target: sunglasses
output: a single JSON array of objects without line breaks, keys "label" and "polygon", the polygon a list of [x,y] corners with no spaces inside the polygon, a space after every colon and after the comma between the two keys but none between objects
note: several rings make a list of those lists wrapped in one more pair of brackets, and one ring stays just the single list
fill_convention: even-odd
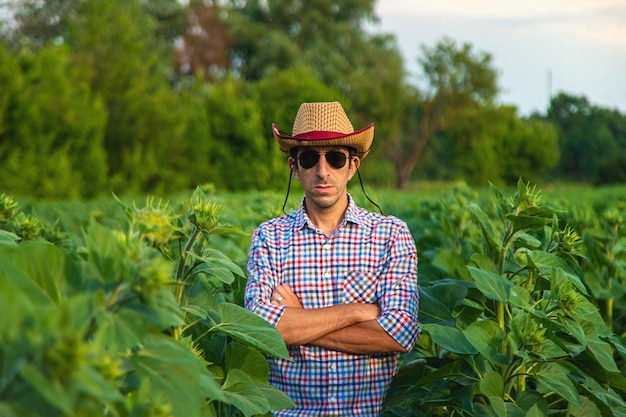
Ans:
[{"label": "sunglasses", "polygon": [[346,163],[348,157],[343,152],[337,151],[330,151],[319,153],[313,150],[306,150],[299,155],[297,159],[301,167],[305,169],[309,169],[313,167],[317,164],[319,160],[321,155],[324,155],[328,164],[335,169],[339,169],[344,167]]}]

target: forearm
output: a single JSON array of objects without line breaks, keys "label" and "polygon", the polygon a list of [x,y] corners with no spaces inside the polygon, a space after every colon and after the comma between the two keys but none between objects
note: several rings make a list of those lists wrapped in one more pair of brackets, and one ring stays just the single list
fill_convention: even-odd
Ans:
[{"label": "forearm", "polygon": [[379,324],[376,320],[368,320],[335,331],[327,334],[311,342],[311,344],[334,350],[357,354],[368,354],[392,352],[406,352],[406,349],[394,340]]},{"label": "forearm", "polygon": [[327,335],[356,324],[364,322],[376,318],[379,310],[377,304],[343,304],[324,308],[314,309],[304,309],[296,307],[290,307],[286,308],[281,318],[277,323],[277,327],[287,345],[298,345],[307,344],[323,338]]}]

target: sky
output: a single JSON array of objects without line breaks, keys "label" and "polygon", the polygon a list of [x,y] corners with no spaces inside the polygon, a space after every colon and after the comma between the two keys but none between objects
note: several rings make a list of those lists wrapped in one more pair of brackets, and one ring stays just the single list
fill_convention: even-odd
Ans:
[{"label": "sky", "polygon": [[411,74],[411,82],[419,85],[421,45],[433,47],[446,36],[459,45],[470,43],[474,53],[490,53],[492,66],[499,72],[498,83],[501,90],[499,102],[517,106],[520,115],[528,115],[535,111],[545,114],[549,105],[550,97],[561,92],[577,96],[585,96],[591,104],[619,111],[626,115],[626,0],[377,0],[376,13],[381,20],[373,29],[374,32],[395,34],[405,61],[405,67]]}]

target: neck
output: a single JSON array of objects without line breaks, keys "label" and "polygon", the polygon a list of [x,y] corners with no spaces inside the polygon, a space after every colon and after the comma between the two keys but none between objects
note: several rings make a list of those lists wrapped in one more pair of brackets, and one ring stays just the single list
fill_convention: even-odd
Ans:
[{"label": "neck", "polygon": [[348,205],[348,198],[346,194],[346,197],[330,207],[321,207],[310,204],[308,200],[305,199],[305,207],[309,218],[311,222],[328,236],[330,236],[341,223],[343,221]]}]

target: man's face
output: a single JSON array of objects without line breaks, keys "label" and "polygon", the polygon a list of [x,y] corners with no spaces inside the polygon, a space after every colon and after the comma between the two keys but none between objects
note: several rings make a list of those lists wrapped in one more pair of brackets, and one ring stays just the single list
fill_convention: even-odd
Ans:
[{"label": "man's face", "polygon": [[[345,202],[347,184],[356,172],[360,162],[359,158],[355,156],[351,157],[348,149],[341,147],[305,147],[298,150],[297,162],[291,157],[289,161],[295,177],[302,184],[307,200],[307,208],[318,209],[326,209],[334,207],[339,202]],[[309,207],[310,203],[314,207]]]}]

